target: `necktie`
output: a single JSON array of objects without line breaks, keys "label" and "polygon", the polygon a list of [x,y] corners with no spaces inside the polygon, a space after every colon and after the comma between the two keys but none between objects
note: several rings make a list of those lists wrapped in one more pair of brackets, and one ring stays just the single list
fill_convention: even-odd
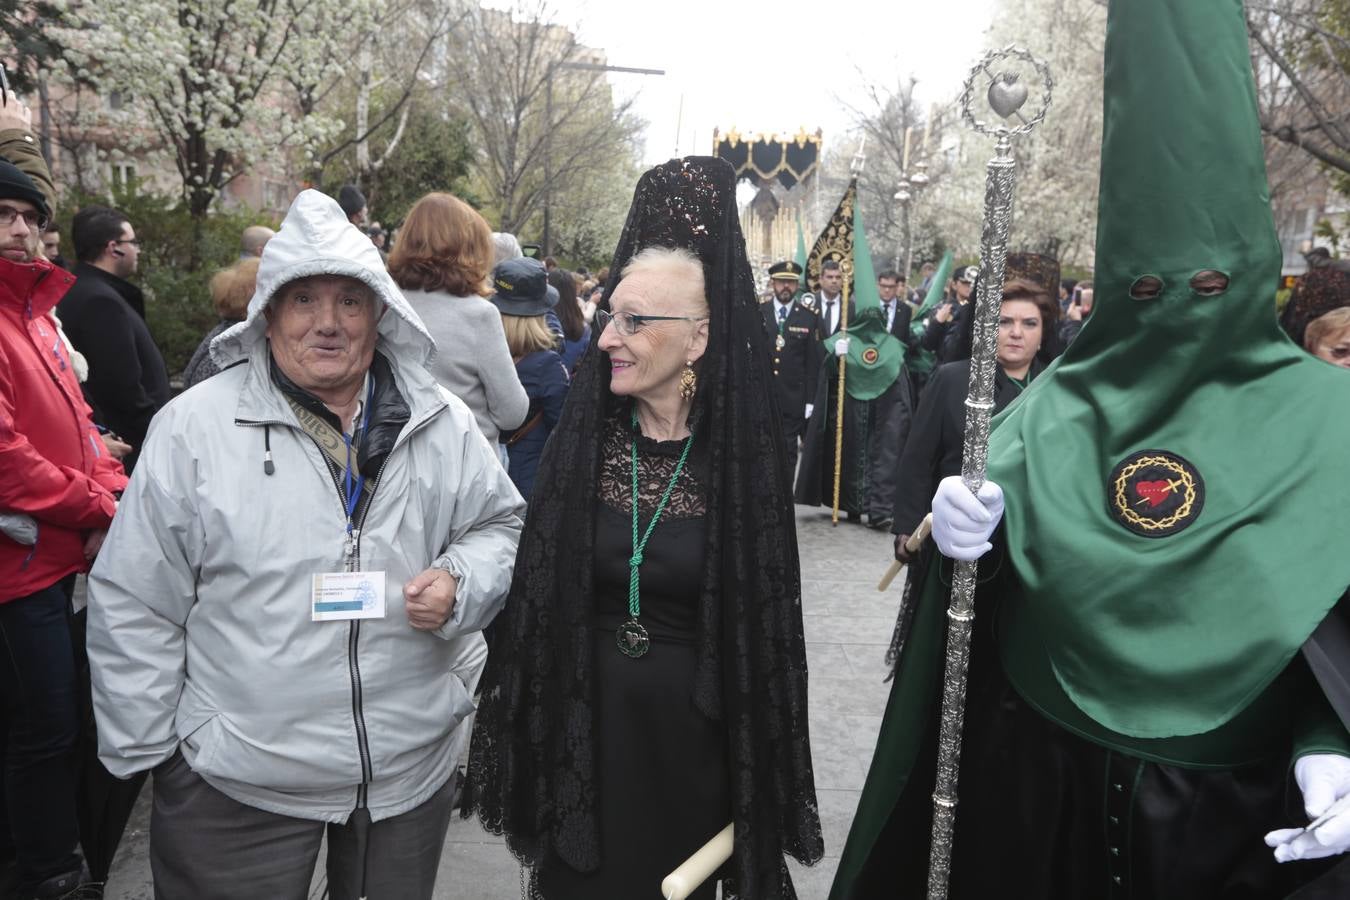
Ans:
[{"label": "necktie", "polygon": [[780,325],[786,320],[788,313],[788,308],[779,304],[778,311],[778,318]]},{"label": "necktie", "polygon": [[890,329],[892,324],[891,311],[892,304],[889,300],[884,303],[884,308],[886,321],[886,325],[888,332]]},{"label": "necktie", "polygon": [[833,309],[834,301],[828,299],[825,304],[826,308],[826,322],[829,335],[834,332],[834,320]]}]

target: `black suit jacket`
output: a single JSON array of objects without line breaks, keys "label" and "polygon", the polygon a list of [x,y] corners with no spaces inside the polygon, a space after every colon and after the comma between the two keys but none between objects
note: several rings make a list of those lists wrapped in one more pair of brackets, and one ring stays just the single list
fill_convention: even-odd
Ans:
[{"label": "black suit jacket", "polygon": [[[817,346],[818,318],[811,309],[795,301],[780,332],[776,299],[759,304],[770,344],[772,367],[781,413],[786,419],[803,419],[805,406],[814,395],[821,355]],[[783,348],[778,350],[777,342],[781,332]]]},{"label": "black suit jacket", "polygon": [[[897,308],[889,332],[903,343],[908,351],[913,345],[910,329],[912,317],[912,309],[901,298],[897,297],[891,302]],[[883,314],[884,312],[884,300],[883,302]]]}]

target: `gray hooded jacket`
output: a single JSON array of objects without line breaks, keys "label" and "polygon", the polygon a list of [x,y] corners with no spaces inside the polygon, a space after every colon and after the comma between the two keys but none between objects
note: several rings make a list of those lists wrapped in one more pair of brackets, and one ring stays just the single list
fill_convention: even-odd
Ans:
[{"label": "gray hooded jacket", "polygon": [[[211,353],[225,371],[185,392],[158,413],[91,577],[88,641],[102,761],[122,778],[167,761],[180,746],[188,765],[218,790],[250,806],[294,817],[342,823],[362,803],[376,821],[410,810],[442,787],[453,769],[450,734],[474,706],[452,667],[500,608],[508,589],[524,506],[466,406],[435,384],[425,367],[435,345],[383,267],[379,253],[324,194],[307,190],[295,200],[279,233],[266,247],[247,319],[214,340]],[[263,309],[281,286],[314,273],[361,279],[386,305],[375,350],[386,358],[411,413],[385,463],[359,529],[360,568],[385,572],[386,617],[349,622],[311,622],[311,576],[342,570],[346,512],[325,459],[271,379]],[[402,587],[432,565],[449,570],[459,580],[452,618],[435,634],[413,629],[406,618]],[[273,474],[264,468],[264,434],[269,440]]]}]

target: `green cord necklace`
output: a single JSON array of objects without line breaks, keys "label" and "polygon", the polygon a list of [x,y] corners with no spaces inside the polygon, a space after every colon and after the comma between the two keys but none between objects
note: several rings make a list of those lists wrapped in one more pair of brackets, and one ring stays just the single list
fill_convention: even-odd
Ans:
[{"label": "green cord necklace", "polygon": [[[629,606],[630,618],[620,626],[616,633],[616,643],[622,653],[632,658],[642,657],[648,652],[650,642],[647,630],[637,621],[640,614],[639,568],[643,560],[643,553],[650,537],[668,503],[675,485],[684,467],[691,447],[693,434],[685,439],[683,449],[674,472],[646,529],[639,541],[639,488],[637,442],[636,436],[630,437],[632,528],[633,554],[630,559]],[[631,425],[634,431],[639,427],[635,409],[631,415]]]}]

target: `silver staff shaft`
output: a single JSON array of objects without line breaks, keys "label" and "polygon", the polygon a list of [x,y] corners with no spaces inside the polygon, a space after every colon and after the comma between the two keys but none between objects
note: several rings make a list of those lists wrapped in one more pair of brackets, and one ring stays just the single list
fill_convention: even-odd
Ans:
[{"label": "silver staff shaft", "polygon": [[[1016,164],[1012,154],[1012,136],[1027,133],[1043,120],[1053,84],[1047,67],[1024,50],[1010,47],[990,54],[974,70],[962,96],[963,116],[977,131],[996,136],[995,156],[986,165],[987,181],[981,244],[981,268],[974,310],[974,326],[963,452],[962,479],[971,492],[978,492],[985,482],[996,369],[998,326],[1012,212]],[[958,779],[977,580],[977,562],[957,562],[950,598],[932,830],[928,884],[928,900],[947,900],[955,830]],[[988,90],[989,104],[1004,121],[1015,115],[1023,122],[1022,127],[991,129],[975,120],[969,106],[977,73],[989,73],[990,62],[1012,56],[1033,63],[1044,81],[1045,91],[1040,112],[1030,122],[1018,112],[1028,94],[1016,77],[1003,74],[993,77]]]},{"label": "silver staff shaft", "polygon": [[[998,323],[1012,204],[1015,164],[1007,137],[999,140],[995,157],[987,165],[987,188],[981,252],[981,271],[977,293],[964,440],[962,479],[973,493],[985,483],[990,421],[993,405]],[[948,629],[929,869],[928,894],[930,900],[944,900],[947,896],[954,833],[958,777],[977,576],[977,562],[957,562],[948,612]]]}]

